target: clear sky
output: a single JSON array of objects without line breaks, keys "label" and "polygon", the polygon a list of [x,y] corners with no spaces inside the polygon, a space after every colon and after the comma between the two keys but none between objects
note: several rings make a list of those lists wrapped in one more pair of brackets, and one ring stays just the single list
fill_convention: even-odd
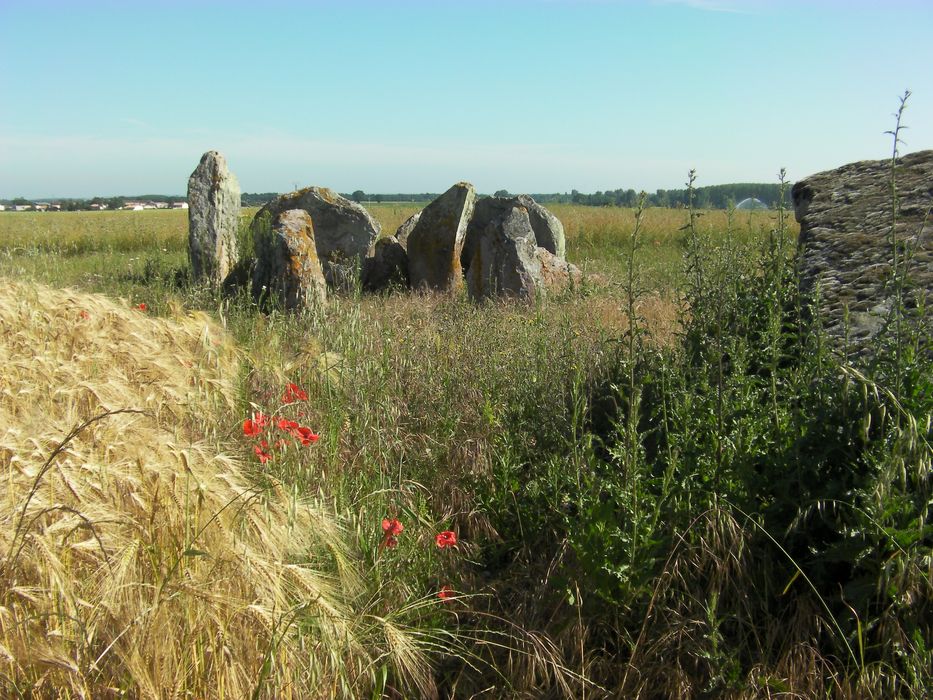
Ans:
[{"label": "clear sky", "polygon": [[346,192],[439,192],[458,180],[471,180],[480,191],[547,192],[677,188],[696,167],[699,185],[741,181],[774,182],[782,166],[792,180],[855,160],[887,157],[898,95],[911,88],[902,153],[933,147],[933,0],[461,0],[156,1],[0,0],[0,198],[186,192],[187,178],[206,149],[221,149],[246,192],[283,191],[314,184]]}]

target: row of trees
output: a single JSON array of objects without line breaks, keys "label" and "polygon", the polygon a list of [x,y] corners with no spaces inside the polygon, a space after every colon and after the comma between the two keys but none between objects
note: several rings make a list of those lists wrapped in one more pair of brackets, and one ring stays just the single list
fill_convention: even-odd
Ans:
[{"label": "row of trees", "polygon": [[[747,198],[756,198],[772,209],[780,203],[780,184],[764,183],[734,183],[694,188],[694,205],[700,208],[724,209]],[[541,203],[568,203],[592,206],[606,206],[635,207],[640,195],[635,189],[620,189],[584,194],[575,189],[568,193],[532,193],[532,198]],[[357,202],[371,201],[376,202],[417,202],[430,201],[437,197],[437,193],[405,194],[369,194],[359,190],[344,196]],[[647,206],[666,207],[685,207],[689,205],[688,189],[660,190],[647,195]],[[512,196],[510,192],[503,189],[495,192],[493,196]],[[270,194],[262,203],[275,196]]]},{"label": "row of trees", "polygon": [[[777,206],[781,197],[779,184],[755,183],[736,183],[701,187],[694,189],[695,205],[699,208],[714,208],[723,209],[746,198],[757,198],[771,208]],[[530,195],[540,203],[568,203],[592,206],[634,207],[637,203],[639,194],[635,189],[620,189],[584,194],[575,189],[568,193],[537,193]],[[184,196],[154,195],[149,194],[133,197],[95,197],[91,199],[54,199],[63,210],[72,211],[90,209],[92,205],[105,205],[109,209],[118,209],[124,206],[127,200],[159,202],[169,202],[186,201]],[[368,194],[360,190],[342,195],[356,202],[426,202],[436,198],[438,193],[420,193]],[[680,207],[689,205],[688,189],[666,190],[660,189],[647,196],[647,205],[661,207]],[[261,206],[278,196],[276,192],[254,193],[243,192],[241,196],[241,205],[250,207]],[[32,201],[20,197],[12,200],[0,200],[4,205],[33,205]],[[497,190],[493,196],[512,196],[507,190]]]},{"label": "row of trees", "polygon": [[[781,195],[779,184],[763,183],[734,183],[694,188],[694,205],[699,208],[726,209],[730,204],[736,204],[747,198],[755,198],[772,208],[779,204]],[[637,204],[639,193],[632,189],[618,189],[616,190],[586,194],[574,190],[569,194],[539,194],[533,195],[536,200],[543,203],[570,203],[593,206],[611,206],[632,207]],[[685,189],[666,190],[660,189],[655,192],[647,195],[647,206],[668,207],[685,207],[689,205],[689,191]]]}]

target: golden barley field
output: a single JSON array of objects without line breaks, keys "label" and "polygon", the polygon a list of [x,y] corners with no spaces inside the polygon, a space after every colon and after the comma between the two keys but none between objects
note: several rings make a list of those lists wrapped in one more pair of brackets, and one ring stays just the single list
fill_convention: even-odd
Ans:
[{"label": "golden barley field", "polygon": [[[281,488],[274,479],[258,490],[233,444],[220,450],[231,434],[229,419],[235,408],[240,351],[218,324],[203,313],[177,312],[158,319],[122,300],[7,279],[0,288],[0,461],[4,465],[0,528],[0,688],[30,697],[128,697],[269,698],[350,697],[372,680],[380,654],[391,653],[411,675],[413,687],[427,683],[423,660],[402,631],[392,628],[390,608],[368,616],[357,552],[331,509]],[[299,629],[292,623],[299,614],[305,622]]]}]

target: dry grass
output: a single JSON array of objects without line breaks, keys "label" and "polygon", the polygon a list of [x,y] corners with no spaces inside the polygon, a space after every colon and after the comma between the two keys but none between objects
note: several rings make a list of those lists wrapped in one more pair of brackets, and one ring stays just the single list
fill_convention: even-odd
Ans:
[{"label": "dry grass", "polygon": [[119,301],[7,280],[0,287],[0,356],[6,358],[0,378],[0,457],[5,467],[4,492],[0,501],[0,693],[8,697],[201,697],[339,697],[367,692],[382,665],[424,697],[433,692],[422,648],[391,622],[394,612],[380,602],[380,618],[361,609],[360,599],[371,604],[357,560],[333,514],[284,492],[274,481],[262,491],[252,488],[236,458],[216,451],[217,434],[228,434],[239,362],[237,353],[218,327],[202,314],[155,320]]},{"label": "dry grass", "polygon": [[158,249],[175,250],[187,245],[188,212],[179,210],[94,212],[14,213],[0,217],[0,250],[17,252],[21,254],[37,251],[52,252],[61,255],[77,254],[95,251],[118,250],[128,251]]}]

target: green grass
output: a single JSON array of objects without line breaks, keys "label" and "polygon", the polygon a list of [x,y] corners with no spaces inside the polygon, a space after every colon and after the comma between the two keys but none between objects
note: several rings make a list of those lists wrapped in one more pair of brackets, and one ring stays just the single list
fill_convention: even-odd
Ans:
[{"label": "green grass", "polygon": [[[796,228],[781,229],[777,213],[704,212],[691,226],[687,211],[603,209],[555,205],[567,233],[568,257],[587,272],[584,288],[528,306],[506,303],[475,306],[458,296],[334,296],[325,311],[261,314],[247,299],[221,300],[187,282],[185,212],[0,215],[0,274],[145,300],[159,315],[175,309],[206,309],[224,325],[242,351],[237,410],[216,418],[218,448],[235,444],[260,486],[273,477],[295,494],[312,495],[332,504],[367,555],[367,585],[396,605],[416,607],[404,620],[414,631],[444,628],[461,641],[457,648],[435,649],[432,672],[442,695],[467,697],[493,686],[498,697],[890,697],[921,697],[929,685],[931,532],[927,523],[930,482],[931,344],[914,312],[907,312],[898,368],[889,359],[867,366],[836,358],[802,311],[792,261]],[[322,435],[314,449],[282,454],[261,467],[239,430],[251,410],[279,411],[285,383],[294,381],[309,393],[300,418]],[[370,207],[387,234],[418,208],[386,203]],[[397,547],[380,549],[381,522],[395,516],[406,525]],[[446,584],[462,595],[446,609],[418,605]],[[437,550],[432,536],[447,528],[459,533],[458,550]],[[887,388],[895,375],[901,390],[895,401]],[[387,666],[384,687],[393,687],[396,672]]]}]

